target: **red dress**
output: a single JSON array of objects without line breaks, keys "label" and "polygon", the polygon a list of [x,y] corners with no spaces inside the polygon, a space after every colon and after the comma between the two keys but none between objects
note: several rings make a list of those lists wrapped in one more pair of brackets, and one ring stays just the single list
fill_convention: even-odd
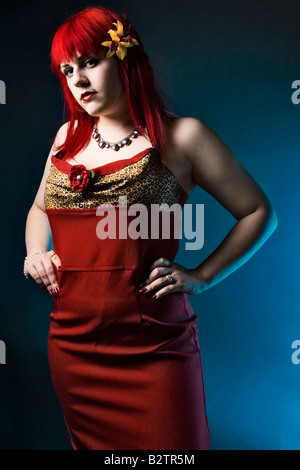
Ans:
[{"label": "red dress", "polygon": [[[44,201],[52,232],[54,251],[60,256],[62,269],[56,271],[60,290],[59,296],[53,296],[54,308],[50,315],[48,353],[50,369],[55,389],[61,404],[73,448],[80,450],[194,450],[209,449],[209,431],[206,414],[201,359],[198,338],[197,319],[185,293],[175,292],[155,301],[139,291],[139,285],[147,279],[150,265],[161,256],[174,261],[180,241],[173,232],[165,239],[160,228],[159,238],[120,236],[120,221],[128,227],[137,218],[129,212],[134,204],[142,204],[148,208],[155,204],[161,205],[184,204],[188,196],[168,168],[161,163],[157,150],[151,147],[129,159],[94,168],[95,175],[86,172],[90,178],[80,192],[71,187],[70,170],[76,167],[67,162],[63,151],[52,157],[51,169],[46,183]],[[99,213],[99,207],[105,207],[115,215],[117,237],[99,238],[99,223],[105,215]],[[149,216],[148,231],[152,222]]]}]

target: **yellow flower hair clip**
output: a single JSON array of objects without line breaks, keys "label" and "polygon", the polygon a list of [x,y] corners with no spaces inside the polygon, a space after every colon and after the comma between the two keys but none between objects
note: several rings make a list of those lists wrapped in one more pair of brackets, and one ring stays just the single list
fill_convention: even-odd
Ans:
[{"label": "yellow flower hair clip", "polygon": [[117,19],[117,23],[113,23],[117,29],[115,30],[110,29],[108,32],[110,34],[112,41],[105,41],[100,44],[109,48],[105,58],[110,58],[116,53],[119,59],[123,60],[127,54],[127,48],[137,45],[139,45],[137,40],[133,38],[129,35],[124,35],[124,28],[122,23]]}]

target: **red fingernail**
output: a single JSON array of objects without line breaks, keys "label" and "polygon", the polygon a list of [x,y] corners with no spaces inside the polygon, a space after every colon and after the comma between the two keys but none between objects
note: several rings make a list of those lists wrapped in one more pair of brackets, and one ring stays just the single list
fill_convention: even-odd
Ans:
[{"label": "red fingernail", "polygon": [[156,299],[156,297],[157,299],[156,294],[152,296],[151,299]]},{"label": "red fingernail", "polygon": [[140,293],[144,292],[148,289],[145,288],[143,288],[139,290]]},{"label": "red fingernail", "polygon": [[141,288],[145,287],[146,283],[145,281],[144,283],[140,284],[139,288],[141,289]]},{"label": "red fingernail", "polygon": [[56,269],[61,270],[61,266],[57,266],[59,267]]}]

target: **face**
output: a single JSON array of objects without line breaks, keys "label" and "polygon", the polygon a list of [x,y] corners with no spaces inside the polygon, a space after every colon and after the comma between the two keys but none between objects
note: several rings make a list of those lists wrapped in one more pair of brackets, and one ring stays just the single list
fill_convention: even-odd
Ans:
[{"label": "face", "polygon": [[65,75],[69,89],[78,103],[86,112],[92,116],[98,116],[108,114],[117,113],[124,105],[125,95],[125,91],[120,80],[117,64],[113,58],[107,59],[105,51],[100,51],[98,55],[91,53],[81,56],[77,53],[71,62],[60,64],[61,71]]}]

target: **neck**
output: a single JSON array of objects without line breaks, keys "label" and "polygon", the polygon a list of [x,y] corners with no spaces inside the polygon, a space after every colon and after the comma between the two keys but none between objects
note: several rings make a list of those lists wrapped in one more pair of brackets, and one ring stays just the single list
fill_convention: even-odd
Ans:
[{"label": "neck", "polygon": [[122,117],[119,115],[116,117],[101,116],[96,124],[99,132],[102,133],[120,133],[128,131],[127,133],[134,129],[135,125],[133,120],[130,116],[126,117]]},{"label": "neck", "polygon": [[98,120],[96,124],[98,131],[103,137],[105,140],[112,141],[120,139],[130,132],[136,127],[128,109],[127,103],[123,103],[123,106],[118,105],[118,111],[111,110],[110,112],[100,115]]}]

